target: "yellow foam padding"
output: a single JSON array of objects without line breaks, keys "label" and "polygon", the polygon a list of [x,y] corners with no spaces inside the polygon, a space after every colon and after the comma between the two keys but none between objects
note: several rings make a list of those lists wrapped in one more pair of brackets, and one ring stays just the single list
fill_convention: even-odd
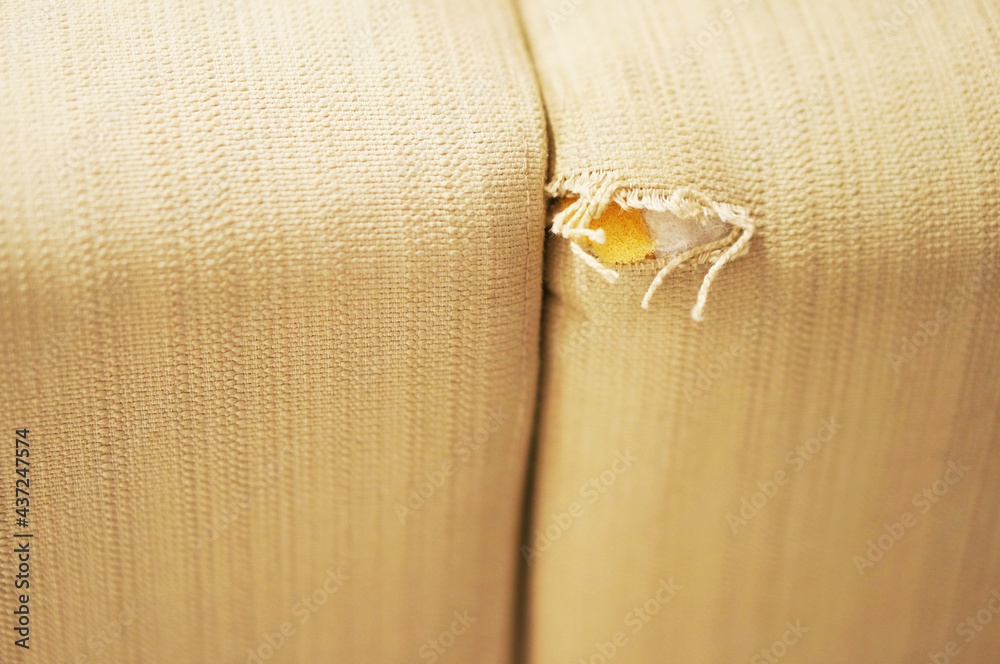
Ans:
[{"label": "yellow foam padding", "polygon": [[[605,243],[599,244],[584,240],[584,245],[600,260],[605,264],[625,264],[638,262],[653,256],[655,245],[641,211],[634,209],[625,210],[615,203],[610,203],[601,216],[591,221],[588,227],[594,230],[603,229],[605,233]],[[575,198],[563,198],[557,202],[556,212],[560,211],[570,204]]]}]

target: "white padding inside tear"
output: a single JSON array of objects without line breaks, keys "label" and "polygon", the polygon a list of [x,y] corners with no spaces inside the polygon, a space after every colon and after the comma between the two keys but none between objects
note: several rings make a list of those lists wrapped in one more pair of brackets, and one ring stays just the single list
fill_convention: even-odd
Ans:
[{"label": "white padding inside tear", "polygon": [[662,257],[678,254],[698,246],[722,239],[731,231],[731,227],[717,219],[697,218],[681,218],[668,211],[643,210],[644,217],[655,245],[656,256]]}]

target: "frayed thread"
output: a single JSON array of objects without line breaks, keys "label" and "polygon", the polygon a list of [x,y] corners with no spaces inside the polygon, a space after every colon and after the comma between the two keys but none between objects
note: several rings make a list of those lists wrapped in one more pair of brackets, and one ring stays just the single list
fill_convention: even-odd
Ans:
[{"label": "frayed thread", "polygon": [[619,273],[614,270],[603,265],[597,258],[590,254],[576,242],[571,242],[570,246],[574,254],[582,260],[587,265],[595,270],[610,283],[615,284],[619,277]]},{"label": "frayed thread", "polygon": [[610,203],[614,202],[624,209],[644,209],[669,212],[682,219],[714,217],[734,227],[726,238],[698,246],[676,255],[659,271],[650,285],[641,303],[643,309],[648,310],[652,298],[667,276],[682,265],[712,263],[704,278],[691,314],[693,320],[702,321],[708,296],[715,281],[724,266],[732,260],[745,254],[756,229],[746,210],[740,207],[713,201],[698,193],[686,188],[676,190],[668,196],[659,191],[630,188],[611,173],[594,173],[562,178],[550,184],[547,190],[550,196],[559,197],[575,195],[577,199],[553,217],[552,232],[570,240],[573,253],[610,283],[615,283],[619,277],[618,272],[604,265],[581,245],[581,237],[602,245],[606,239],[601,228],[596,231],[589,228],[590,223],[601,215]]}]

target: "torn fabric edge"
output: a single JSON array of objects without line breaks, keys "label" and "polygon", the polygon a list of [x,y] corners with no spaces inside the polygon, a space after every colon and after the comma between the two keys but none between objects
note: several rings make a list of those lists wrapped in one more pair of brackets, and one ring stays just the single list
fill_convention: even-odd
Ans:
[{"label": "torn fabric edge", "polygon": [[750,241],[757,229],[745,208],[712,200],[689,188],[679,188],[668,195],[658,190],[629,186],[613,174],[604,171],[558,177],[545,188],[549,196],[558,198],[572,196],[578,197],[552,218],[552,232],[569,239],[574,254],[611,283],[616,283],[619,273],[602,263],[583,246],[583,239],[603,245],[605,239],[603,231],[590,229],[591,221],[599,217],[610,203],[614,202],[624,209],[638,209],[669,212],[681,219],[715,219],[732,227],[732,231],[723,239],[696,246],[673,256],[654,278],[641,304],[643,309],[649,309],[651,299],[666,277],[682,265],[712,264],[704,278],[691,314],[694,320],[701,322],[708,295],[718,274],[728,262],[747,253]]}]

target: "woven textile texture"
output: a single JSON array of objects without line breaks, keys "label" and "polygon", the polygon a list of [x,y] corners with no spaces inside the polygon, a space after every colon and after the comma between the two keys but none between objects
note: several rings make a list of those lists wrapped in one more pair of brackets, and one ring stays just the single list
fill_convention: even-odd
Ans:
[{"label": "woven textile texture", "polygon": [[667,276],[646,312],[638,306],[664,259],[616,267],[621,277],[611,285],[559,236],[548,244],[538,471],[530,536],[530,662],[809,663],[955,661],[990,664],[1000,649],[1000,446],[1000,9],[995,2],[719,1],[643,0],[554,2],[521,0],[523,14],[552,129],[551,195],[656,206],[676,195],[742,209],[756,230],[745,255],[729,262],[714,281],[701,324],[689,315],[708,266],[694,261]]},{"label": "woven textile texture", "polygon": [[15,648],[7,614],[0,649],[2,662],[90,663],[399,662],[439,657],[489,663],[509,662],[524,481],[537,374],[546,147],[544,114],[514,8],[502,2],[267,0],[42,0],[4,3],[0,11],[0,405],[4,453],[0,521],[0,606],[14,607],[12,556],[15,428],[30,428],[31,651]]}]

